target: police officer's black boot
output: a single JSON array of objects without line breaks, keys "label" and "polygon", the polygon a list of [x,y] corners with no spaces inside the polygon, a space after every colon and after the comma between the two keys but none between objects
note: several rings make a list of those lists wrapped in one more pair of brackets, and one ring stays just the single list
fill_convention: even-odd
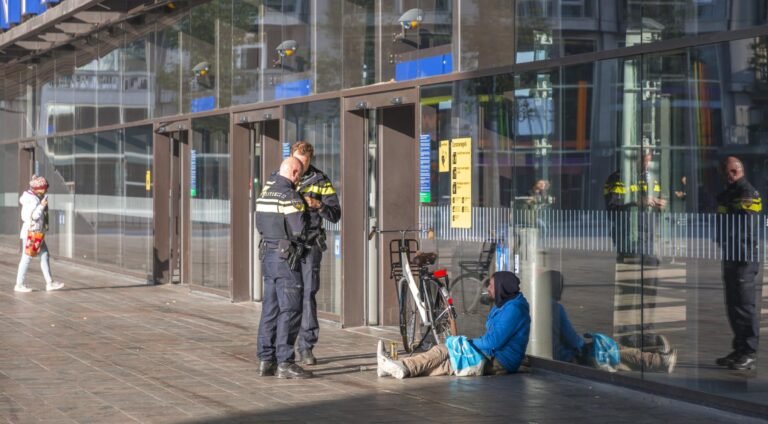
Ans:
[{"label": "police officer's black boot", "polygon": [[275,361],[261,361],[260,363],[258,375],[263,377],[268,376],[274,376],[276,371],[277,365]]},{"label": "police officer's black boot", "polygon": [[738,351],[734,351],[729,354],[723,357],[717,358],[716,360],[716,364],[720,366],[728,366],[736,359],[740,356],[741,356],[739,352]]},{"label": "police officer's black boot", "polygon": [[730,369],[737,370],[749,370],[753,369],[756,365],[756,353],[746,353],[740,355],[736,358],[728,365]]},{"label": "police officer's black boot", "polygon": [[304,365],[316,365],[317,361],[313,354],[312,349],[308,349],[306,350],[300,351],[301,363]]},{"label": "police officer's black boot", "polygon": [[283,362],[278,365],[277,370],[276,376],[279,378],[292,379],[304,379],[312,377],[312,373],[305,370],[295,363]]}]

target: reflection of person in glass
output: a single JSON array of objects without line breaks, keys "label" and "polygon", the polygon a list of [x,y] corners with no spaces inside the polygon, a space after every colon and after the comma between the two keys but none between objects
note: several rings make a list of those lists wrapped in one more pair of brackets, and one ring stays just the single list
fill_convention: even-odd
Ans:
[{"label": "reflection of person in glass", "polygon": [[[666,208],[667,201],[661,197],[661,184],[650,174],[650,166],[653,156],[651,149],[644,149],[640,174],[630,180],[629,191],[625,185],[620,171],[616,171],[609,176],[604,186],[603,192],[607,210],[616,213],[608,215],[612,222],[611,235],[617,250],[617,261],[622,263],[625,258],[641,255],[644,264],[655,266],[659,265],[659,260],[655,254],[653,243],[656,215],[651,215],[647,213],[657,213]],[[631,211],[637,209],[645,213],[641,215],[637,227],[637,238],[634,243],[630,233],[632,225],[620,225],[616,221],[621,218],[623,212]],[[617,226],[625,230],[623,234],[619,234]]]},{"label": "reflection of person in glass", "polygon": [[[566,362],[577,362],[591,367],[588,344],[575,330],[563,306],[560,302],[564,288],[564,279],[561,273],[555,270],[550,270],[542,273],[539,278],[540,282],[550,285],[552,300],[552,337],[553,359]],[[645,333],[642,338],[634,336],[623,337],[618,344],[621,363],[618,370],[642,370],[652,372],[663,372],[672,373],[676,364],[677,356],[677,349],[672,349],[668,339],[661,334]]]},{"label": "reflection of person in glass", "polygon": [[549,195],[550,184],[548,180],[540,179],[534,184],[529,192],[530,198],[527,203],[533,205],[537,208],[540,208],[548,206],[554,203],[554,198]]},{"label": "reflection of person in glass", "polygon": [[540,210],[549,208],[554,202],[554,197],[549,195],[550,184],[548,180],[541,179],[536,181],[529,192],[529,198],[527,201],[527,205],[536,211],[535,216],[536,222],[542,237],[546,237],[547,230],[546,215],[538,212]]},{"label": "reflection of person in glass", "polygon": [[687,178],[686,176],[682,176],[680,180],[680,185],[678,188],[674,193],[676,198],[680,200],[685,200],[687,196]]},{"label": "reflection of person in glass", "polygon": [[[760,314],[756,304],[757,296],[756,291],[760,285],[756,280],[760,265],[760,255],[754,253],[759,252],[758,240],[749,227],[749,216],[758,214],[763,210],[759,192],[747,181],[742,163],[737,157],[727,157],[723,163],[722,168],[728,187],[718,195],[718,213],[724,215],[723,228],[716,232],[723,254],[722,270],[724,283],[726,308],[729,323],[734,334],[732,345],[733,352],[716,360],[716,364],[738,370],[751,369],[755,366],[758,343]],[[734,228],[741,229],[734,232]]]}]

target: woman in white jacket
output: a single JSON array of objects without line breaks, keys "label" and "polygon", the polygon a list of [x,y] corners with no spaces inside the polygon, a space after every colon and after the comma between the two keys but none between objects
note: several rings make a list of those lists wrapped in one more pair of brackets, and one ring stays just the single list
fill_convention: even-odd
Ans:
[{"label": "woman in white jacket", "polygon": [[[21,207],[21,217],[23,224],[19,234],[23,244],[26,240],[28,232],[32,231],[45,233],[48,228],[48,202],[46,194],[48,187],[48,181],[43,177],[34,175],[30,182],[30,188],[22,194],[19,200]],[[50,272],[49,255],[45,240],[43,240],[39,253],[41,261],[41,267],[46,283],[46,291],[60,290],[64,285],[54,281]],[[23,283],[31,258],[23,248],[22,257],[18,268],[15,292],[30,292],[34,290]]]}]

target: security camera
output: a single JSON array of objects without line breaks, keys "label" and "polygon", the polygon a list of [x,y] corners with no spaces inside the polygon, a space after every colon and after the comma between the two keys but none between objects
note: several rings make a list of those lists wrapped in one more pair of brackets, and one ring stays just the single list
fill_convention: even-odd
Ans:
[{"label": "security camera", "polygon": [[398,21],[401,27],[401,32],[393,34],[393,42],[405,39],[407,35],[407,31],[410,30],[417,29],[423,20],[424,13],[422,9],[415,8],[407,11],[398,19]]},{"label": "security camera", "polygon": [[194,66],[192,70],[194,74],[195,79],[199,85],[205,88],[213,88],[214,83],[210,65],[207,61],[203,61]]},{"label": "security camera", "polygon": [[295,54],[298,47],[298,43],[294,40],[286,40],[279,44],[276,49],[279,56],[282,57],[289,57]]},{"label": "security camera", "polygon": [[294,40],[285,40],[276,47],[276,51],[279,57],[275,60],[274,65],[276,67],[283,67],[283,60],[284,58],[293,56],[296,52],[298,48],[298,43]]},{"label": "security camera", "polygon": [[209,75],[210,69],[210,64],[206,61],[204,61],[199,63],[193,67],[193,71],[196,77],[205,76]]}]

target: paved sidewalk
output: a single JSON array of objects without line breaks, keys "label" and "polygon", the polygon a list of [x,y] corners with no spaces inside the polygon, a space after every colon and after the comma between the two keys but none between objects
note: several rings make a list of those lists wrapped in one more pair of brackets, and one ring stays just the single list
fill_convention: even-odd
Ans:
[{"label": "paved sidewalk", "polygon": [[[15,253],[0,248],[0,422],[101,423],[175,423],[284,422],[289,423],[396,422],[484,423],[507,422],[542,423],[576,422],[611,423],[622,422],[739,423],[756,422],[742,417],[611,386],[537,370],[514,375],[477,378],[440,377],[399,381],[389,378],[376,378],[374,349],[377,338],[396,338],[395,330],[373,328],[339,329],[324,323],[316,352],[320,363],[312,369],[318,377],[307,381],[290,381],[256,377],[255,339],[260,306],[253,304],[232,304],[224,300],[190,293],[185,286],[147,286],[138,280],[53,261],[53,272],[68,287],[60,292],[13,293],[12,289],[17,262]],[[31,267],[29,285],[44,287],[36,261]]]}]

